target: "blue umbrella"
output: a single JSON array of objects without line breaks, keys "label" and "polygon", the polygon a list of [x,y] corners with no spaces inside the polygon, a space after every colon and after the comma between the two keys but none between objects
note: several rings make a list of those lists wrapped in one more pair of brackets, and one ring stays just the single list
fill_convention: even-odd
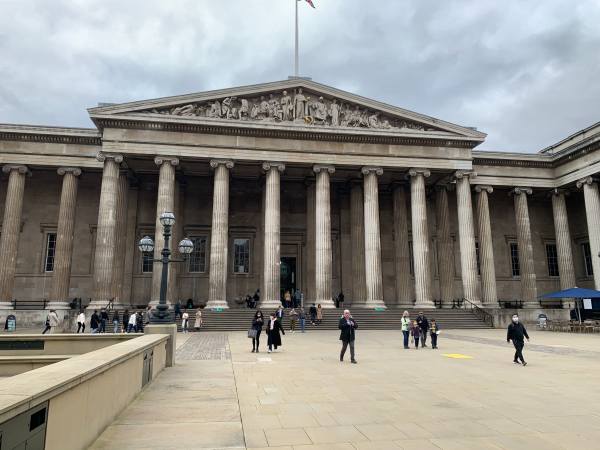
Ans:
[{"label": "blue umbrella", "polygon": [[575,287],[560,291],[554,292],[540,296],[541,299],[572,298],[600,298],[600,291],[589,289]]}]

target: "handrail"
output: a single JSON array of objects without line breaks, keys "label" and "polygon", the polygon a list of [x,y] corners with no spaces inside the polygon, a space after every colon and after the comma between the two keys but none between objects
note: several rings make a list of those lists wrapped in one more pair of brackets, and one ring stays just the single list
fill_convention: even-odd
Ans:
[{"label": "handrail", "polygon": [[472,302],[468,299],[462,298],[462,306],[465,310],[469,306],[472,313],[482,320],[492,328],[494,324],[493,316],[482,308]]}]

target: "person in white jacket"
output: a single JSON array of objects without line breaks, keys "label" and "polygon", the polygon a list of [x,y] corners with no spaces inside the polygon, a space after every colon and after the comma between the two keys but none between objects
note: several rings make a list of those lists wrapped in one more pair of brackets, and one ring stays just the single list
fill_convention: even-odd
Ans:
[{"label": "person in white jacket", "polygon": [[189,332],[188,331],[188,327],[189,315],[187,311],[185,309],[182,315],[182,331],[185,333]]},{"label": "person in white jacket", "polygon": [[77,333],[84,333],[85,331],[85,319],[86,321],[85,313],[82,311],[81,310],[77,317],[77,324],[78,326]]},{"label": "person in white jacket", "polygon": [[137,314],[134,312],[130,315],[127,329],[127,333],[129,333],[137,331],[136,328],[137,323],[136,325]]}]

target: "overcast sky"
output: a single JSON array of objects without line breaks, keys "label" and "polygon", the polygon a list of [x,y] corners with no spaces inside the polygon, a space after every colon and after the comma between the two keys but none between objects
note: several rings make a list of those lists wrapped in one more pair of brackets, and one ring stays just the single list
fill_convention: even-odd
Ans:
[{"label": "overcast sky", "polygon": [[[462,125],[475,127],[489,134],[481,149],[534,152],[600,120],[600,0],[314,0],[315,10],[303,1],[300,5],[301,74],[322,83]],[[100,102],[125,102],[284,79],[293,73],[293,0],[0,0],[0,122],[91,127],[86,109]]]}]

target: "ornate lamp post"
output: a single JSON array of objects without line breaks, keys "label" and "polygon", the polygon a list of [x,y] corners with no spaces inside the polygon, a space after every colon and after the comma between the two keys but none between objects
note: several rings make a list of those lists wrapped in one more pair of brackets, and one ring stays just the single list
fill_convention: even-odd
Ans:
[{"label": "ornate lamp post", "polygon": [[[171,229],[175,222],[175,215],[171,212],[163,212],[160,216],[159,222],[163,225],[164,247],[161,252],[161,259],[153,259],[153,261],[162,263],[162,268],[159,303],[153,311],[149,319],[151,324],[158,324],[173,323],[174,320],[169,312],[166,298],[167,294],[168,274],[168,264],[174,262],[183,262],[187,260],[187,256],[193,251],[193,242],[187,238],[182,239],[179,243],[178,247],[179,253],[183,254],[183,259],[175,259],[170,257],[171,253],[169,242],[171,235]],[[154,242],[149,236],[145,236],[139,241],[138,248],[144,254],[152,253],[154,250]]]}]

